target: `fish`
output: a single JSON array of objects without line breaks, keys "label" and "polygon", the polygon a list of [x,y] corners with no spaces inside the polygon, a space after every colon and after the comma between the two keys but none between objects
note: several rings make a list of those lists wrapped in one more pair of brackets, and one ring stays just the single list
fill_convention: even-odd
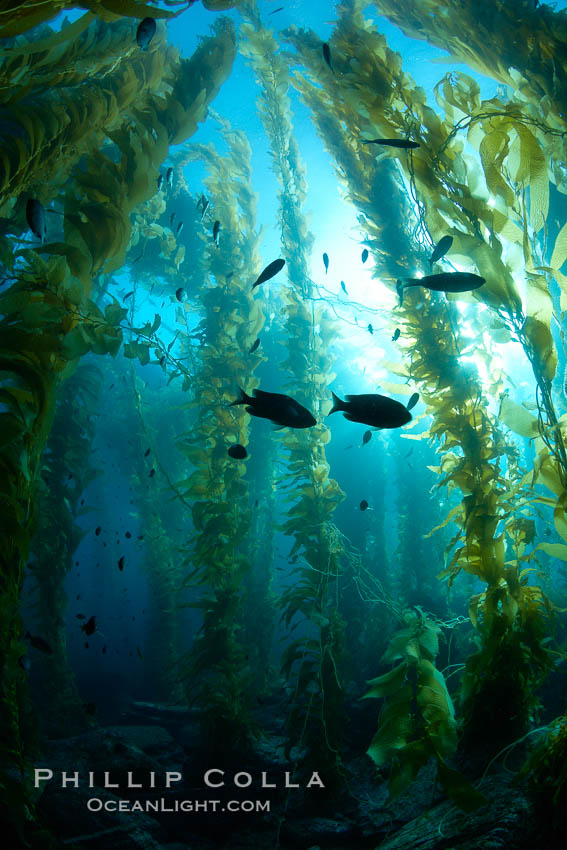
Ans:
[{"label": "fish", "polygon": [[239,444],[235,444],[228,448],[228,455],[232,458],[241,460],[245,459],[248,455],[246,448]]},{"label": "fish", "polygon": [[344,402],[332,392],[333,406],[329,414],[339,411],[343,412],[346,419],[381,429],[387,429],[398,428],[412,420],[411,414],[404,405],[394,399],[378,394],[347,395]]},{"label": "fish", "polygon": [[452,245],[453,241],[453,237],[449,235],[444,235],[434,247],[431,257],[429,261],[431,268],[433,263],[442,258],[448,252]]},{"label": "fish", "polygon": [[81,626],[81,630],[83,630],[86,635],[89,636],[95,632],[96,628],[96,620],[95,616],[91,616],[87,622]]},{"label": "fish", "polygon": [[348,294],[345,283],[341,279],[340,286],[341,284],[341,288],[346,295],[348,295]]},{"label": "fish", "polygon": [[426,276],[422,278],[407,278],[403,281],[398,279],[395,286],[399,296],[401,307],[403,300],[403,290],[409,287],[421,286],[432,291],[447,292],[457,293],[475,290],[481,286],[486,282],[484,278],[473,273],[463,272],[445,272]]},{"label": "fish", "polygon": [[373,328],[372,324],[369,323],[367,327],[368,332],[372,335],[373,335]]},{"label": "fish", "polygon": [[331,52],[329,44],[323,41],[322,48],[323,58],[330,69],[334,74],[334,70],[332,66],[331,59]]},{"label": "fish", "polygon": [[161,191],[163,184],[164,179],[163,174],[160,173],[157,179],[157,188],[158,192]]},{"label": "fish", "polygon": [[131,532],[127,531],[125,533],[125,537],[128,539],[130,539],[132,535],[131,536]]},{"label": "fish", "polygon": [[138,45],[142,50],[147,48],[155,34],[156,30],[156,22],[154,18],[146,17],[140,23],[137,29],[136,37],[136,41]]},{"label": "fish", "polygon": [[362,443],[363,446],[369,442],[372,436],[372,431],[368,430],[364,433]]},{"label": "fish", "polygon": [[272,15],[278,12],[283,10],[285,8],[282,6],[271,11],[269,14]]},{"label": "fish", "polygon": [[176,232],[176,236],[178,236],[181,232],[184,226],[184,222],[180,221],[177,226]]},{"label": "fish", "polygon": [[407,409],[408,411],[414,408],[417,403],[419,399],[419,393],[415,392],[414,392],[410,398],[407,405]]},{"label": "fish", "polygon": [[260,338],[257,338],[251,347],[249,351],[250,354],[255,352],[258,348],[261,342]]},{"label": "fish", "polygon": [[325,251],[322,256],[323,262],[325,269],[326,275],[328,272],[329,262],[329,258],[327,253]]},{"label": "fish", "polygon": [[365,511],[369,506],[369,504],[364,498],[360,503],[360,505],[359,506],[361,511]]},{"label": "fish", "polygon": [[203,195],[201,195],[200,202],[202,206],[202,208],[201,221],[202,221],[207,210],[209,206],[209,202],[207,198]]},{"label": "fish", "polygon": [[401,331],[397,327],[392,337],[392,341],[396,341],[399,339]]},{"label": "fish", "polygon": [[173,167],[168,167],[166,174],[166,182],[171,188],[173,184]]},{"label": "fish", "polygon": [[31,635],[29,631],[26,631],[24,637],[30,644],[34,648],[47,654],[53,654],[53,650],[49,643],[41,637],[36,635]]},{"label": "fish", "polygon": [[146,457],[150,454],[151,450],[151,448],[148,448],[144,453],[144,457]]},{"label": "fish", "polygon": [[285,260],[280,258],[271,262],[268,266],[266,266],[253,284],[252,289],[260,285],[273,277],[282,269],[285,264]]},{"label": "fish", "polygon": [[253,398],[247,394],[239,387],[240,397],[229,406],[244,404],[248,405],[246,411],[251,415],[261,418],[269,419],[274,425],[282,427],[290,427],[300,429],[312,427],[316,424],[316,420],[310,412],[295,400],[287,395],[267,392],[257,389],[253,389]]},{"label": "fish", "polygon": [[166,356],[164,355],[160,358],[159,363],[159,365],[163,367],[165,365],[166,361]]},{"label": "fish", "polygon": [[365,249],[362,251],[361,258],[363,264],[367,261],[369,254],[368,249]]},{"label": "fish", "polygon": [[182,303],[187,299],[186,293],[184,289],[181,287],[176,290],[175,296],[178,301]]},{"label": "fish", "polygon": [[405,149],[414,149],[420,147],[419,143],[408,139],[394,139],[377,138],[373,139],[361,139],[362,144],[377,144]]},{"label": "fish", "polygon": [[218,248],[219,245],[219,234],[221,227],[220,221],[216,220],[214,223],[213,228],[213,239]]},{"label": "fish", "polygon": [[100,526],[95,529],[95,536],[99,536],[102,530],[102,528]]},{"label": "fish", "polygon": [[124,556],[121,556],[118,562],[118,567],[120,571],[123,571],[124,568],[125,558]]},{"label": "fish", "polygon": [[29,198],[26,205],[26,218],[29,228],[34,236],[40,239],[41,243],[45,242],[46,232],[46,221],[45,210],[43,206],[37,199]]},{"label": "fish", "polygon": [[172,212],[170,216],[170,228],[173,224],[173,222],[175,218],[175,212]]},{"label": "fish", "polygon": [[155,468],[152,468],[149,473],[148,477],[153,478],[155,474]]},{"label": "fish", "polygon": [[135,291],[133,290],[129,292],[124,296],[123,301],[127,300],[129,298],[133,295]]}]

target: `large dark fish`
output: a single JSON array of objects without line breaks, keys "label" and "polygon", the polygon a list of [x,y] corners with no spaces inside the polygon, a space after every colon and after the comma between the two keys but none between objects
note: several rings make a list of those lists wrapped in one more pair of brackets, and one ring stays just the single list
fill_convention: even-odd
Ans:
[{"label": "large dark fish", "polygon": [[396,283],[396,287],[400,300],[400,306],[403,301],[403,290],[410,287],[420,286],[433,291],[458,293],[475,290],[485,283],[485,279],[482,277],[473,273],[463,272],[446,272],[425,276],[422,278],[408,278],[403,281],[399,279]]},{"label": "large dark fish", "polygon": [[136,42],[141,49],[144,49],[148,46],[156,32],[156,20],[150,17],[146,17],[141,22],[138,27],[136,35]]},{"label": "large dark fish", "polygon": [[46,234],[46,220],[44,207],[37,199],[29,198],[26,207],[26,217],[28,225],[34,236],[36,236],[43,244]]},{"label": "large dark fish", "polygon": [[405,406],[393,399],[382,395],[376,394],[347,395],[345,402],[332,393],[333,405],[329,415],[337,411],[343,411],[346,419],[381,429],[387,429],[398,428],[412,420],[412,416]]},{"label": "large dark fish", "polygon": [[430,267],[438,260],[442,258],[448,252],[452,245],[453,241],[453,237],[449,235],[444,235],[435,246],[430,259]]},{"label": "large dark fish", "polygon": [[272,262],[266,267],[264,269],[254,283],[253,282],[252,289],[260,285],[273,277],[282,269],[285,264],[285,260],[280,258]]},{"label": "large dark fish", "polygon": [[253,397],[247,395],[240,387],[240,397],[230,405],[248,404],[246,411],[256,417],[268,419],[278,426],[302,429],[314,426],[317,422],[308,410],[296,401],[287,395],[262,391],[258,389],[253,390]]},{"label": "large dark fish", "polygon": [[360,503],[359,507],[361,511],[364,511],[368,509],[369,505],[367,501],[368,500],[363,499]]},{"label": "large dark fish", "polygon": [[258,348],[261,342],[260,338],[257,338],[254,342],[249,351],[250,354],[255,352]]},{"label": "large dark fish", "polygon": [[405,149],[414,149],[420,146],[418,142],[406,139],[393,139],[377,138],[375,139],[363,139],[360,141],[364,144],[377,144]]},{"label": "large dark fish", "polygon": [[245,447],[240,444],[236,444],[228,447],[228,454],[231,458],[241,460],[245,459],[248,455]]},{"label": "large dark fish", "polygon": [[331,63],[331,53],[329,44],[325,42],[322,45],[322,50],[324,59],[331,71],[334,73],[334,70]]}]

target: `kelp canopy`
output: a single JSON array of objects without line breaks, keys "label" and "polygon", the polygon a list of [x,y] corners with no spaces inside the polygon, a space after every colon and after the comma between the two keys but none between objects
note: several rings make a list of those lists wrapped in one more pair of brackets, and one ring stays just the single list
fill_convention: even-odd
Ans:
[{"label": "kelp canopy", "polygon": [[[150,699],[170,693],[198,719],[205,756],[227,766],[237,758],[253,758],[263,733],[280,736],[286,768],[294,779],[322,770],[327,795],[336,801],[359,781],[359,757],[366,751],[365,771],[388,767],[390,801],[405,792],[427,764],[452,802],[469,812],[488,801],[473,785],[476,754],[488,761],[535,729],[542,683],[555,681],[562,643],[567,551],[567,422],[564,334],[567,293],[565,13],[484,2],[378,2],[375,7],[406,34],[447,50],[469,70],[442,70],[429,91],[374,21],[364,0],[337,2],[334,20],[270,15],[256,2],[92,0],[73,21],[53,23],[73,3],[0,3],[0,560],[1,780],[15,840],[41,845],[30,786],[31,756],[42,748],[36,733],[80,732],[98,722],[85,710],[74,668],[78,652],[64,618],[68,595],[77,590],[74,558],[109,571],[108,553],[93,555],[112,519],[110,492],[120,489],[103,436],[118,446],[140,547],[117,559],[120,581],[152,589],[137,649]],[[419,393],[409,426],[385,434],[330,416],[332,390],[338,395],[379,393],[404,401]],[[567,725],[563,694],[549,708],[555,716],[522,771],[548,786],[559,830],[566,785],[561,762]],[[239,390],[283,392],[307,407],[318,424],[274,433],[237,403]],[[433,291],[424,275],[480,274],[484,283],[472,292]],[[187,58],[173,45],[185,20],[203,22],[211,27]],[[147,16],[158,21],[149,46],[136,44],[137,26]],[[42,675],[27,675],[30,649],[50,655]],[[286,264],[276,277],[252,288],[262,270],[280,256]],[[40,204],[46,238],[30,219],[30,201]],[[114,616],[118,577],[103,588]],[[432,263],[433,248],[451,236],[447,254]],[[364,742],[348,731],[363,714]]]}]

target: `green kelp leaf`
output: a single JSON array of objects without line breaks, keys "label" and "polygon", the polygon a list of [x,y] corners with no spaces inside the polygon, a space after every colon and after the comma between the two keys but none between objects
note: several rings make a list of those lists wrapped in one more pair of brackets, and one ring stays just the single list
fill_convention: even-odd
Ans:
[{"label": "green kelp leaf", "polygon": [[550,543],[542,542],[533,550],[542,550],[552,557],[563,561],[567,561],[567,545],[559,543]]},{"label": "green kelp leaf", "polygon": [[542,374],[547,380],[552,381],[555,376],[557,365],[557,355],[551,331],[546,323],[534,318],[528,316],[525,321],[522,329],[530,345],[538,367]]},{"label": "green kelp leaf", "polygon": [[567,223],[565,223],[559,232],[555,243],[549,265],[551,268],[559,270],[567,258]]},{"label": "green kelp leaf", "polygon": [[369,748],[366,752],[376,765],[381,766],[389,760],[392,754],[406,746],[413,730],[413,726],[410,711],[413,692],[410,685],[405,685],[397,693],[394,702],[388,702],[381,712],[378,729],[373,738]]},{"label": "green kelp leaf", "polygon": [[68,360],[73,360],[84,355],[89,351],[91,347],[89,339],[85,334],[82,326],[76,326],[69,331],[65,336],[61,344],[61,353],[64,358]]},{"label": "green kelp leaf", "polygon": [[104,313],[105,321],[110,325],[115,327],[119,325],[122,320],[128,315],[128,310],[120,306],[119,302],[115,300],[112,304],[106,305]]},{"label": "green kelp leaf", "polygon": [[403,661],[389,672],[373,679],[367,681],[367,684],[371,686],[369,691],[362,696],[361,699],[372,698],[381,698],[389,696],[399,690],[404,684],[408,666],[407,662]]},{"label": "green kelp leaf", "polygon": [[523,407],[512,401],[506,396],[502,399],[499,414],[499,419],[511,430],[515,433],[525,437],[532,438],[539,435],[538,420]]},{"label": "green kelp leaf", "polygon": [[402,750],[397,753],[392,766],[388,787],[390,799],[394,800],[407,790],[418,774],[421,768],[425,766],[432,755],[431,749],[426,740],[420,739],[409,744]]},{"label": "green kelp leaf", "polygon": [[440,784],[451,801],[461,810],[467,812],[471,812],[488,803],[487,798],[473,786],[463,774],[450,768],[444,763],[442,759],[438,759],[437,766],[438,764],[437,777]]}]

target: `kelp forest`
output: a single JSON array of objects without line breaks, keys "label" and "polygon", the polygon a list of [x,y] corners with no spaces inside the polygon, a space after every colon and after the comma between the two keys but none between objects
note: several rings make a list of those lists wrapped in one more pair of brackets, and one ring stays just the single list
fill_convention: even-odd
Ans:
[{"label": "kelp forest", "polygon": [[244,850],[562,848],[567,828],[567,173],[567,7],[528,0],[316,0],[161,0],[0,0],[0,815],[6,847],[36,850]]}]

